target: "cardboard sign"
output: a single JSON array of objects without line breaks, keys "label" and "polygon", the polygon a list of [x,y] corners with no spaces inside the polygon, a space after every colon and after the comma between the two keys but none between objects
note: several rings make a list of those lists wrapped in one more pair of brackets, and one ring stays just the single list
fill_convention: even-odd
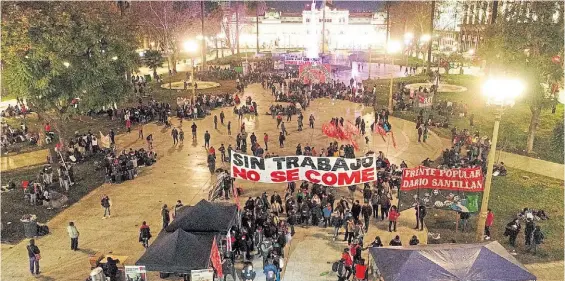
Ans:
[{"label": "cardboard sign", "polygon": [[376,168],[376,162],[374,156],[351,159],[336,157],[291,156],[267,158],[267,159],[238,153],[232,150],[230,171],[233,178],[266,183],[278,183],[291,182],[301,180],[328,186],[346,186],[359,184],[376,181],[377,177]]}]

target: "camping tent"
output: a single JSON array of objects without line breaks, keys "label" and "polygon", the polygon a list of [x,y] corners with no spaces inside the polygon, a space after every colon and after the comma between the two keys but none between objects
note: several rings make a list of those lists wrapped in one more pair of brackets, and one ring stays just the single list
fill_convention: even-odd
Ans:
[{"label": "camping tent", "polygon": [[370,253],[381,275],[385,281],[395,281],[440,280],[444,281],[451,280],[464,280],[468,281],[479,280],[502,281],[516,281],[537,280],[530,272],[501,246],[497,241],[474,244],[448,244],[395,247],[370,248]]},{"label": "camping tent", "polygon": [[194,234],[186,232],[181,229],[179,229],[172,233],[164,231],[161,232],[156,239],[147,249],[143,255],[136,263],[136,265],[144,265],[148,271],[172,272],[179,273],[189,273],[193,270],[197,270],[209,268],[212,245],[216,234],[212,233]]},{"label": "camping tent", "polygon": [[166,231],[169,232],[173,232],[179,229],[189,232],[219,232],[225,234],[229,231],[232,226],[236,225],[238,216],[237,212],[237,208],[235,204],[212,203],[205,200],[202,200],[194,206],[186,206],[182,207],[177,211],[177,215],[173,221],[167,226]]}]

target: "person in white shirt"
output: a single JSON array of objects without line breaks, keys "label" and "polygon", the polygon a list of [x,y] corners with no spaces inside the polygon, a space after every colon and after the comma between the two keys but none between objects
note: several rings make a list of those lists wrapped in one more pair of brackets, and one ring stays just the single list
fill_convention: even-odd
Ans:
[{"label": "person in white shirt", "polygon": [[69,222],[69,226],[67,227],[67,231],[69,236],[71,239],[71,250],[76,251],[78,250],[78,242],[79,234],[80,234],[73,222]]}]

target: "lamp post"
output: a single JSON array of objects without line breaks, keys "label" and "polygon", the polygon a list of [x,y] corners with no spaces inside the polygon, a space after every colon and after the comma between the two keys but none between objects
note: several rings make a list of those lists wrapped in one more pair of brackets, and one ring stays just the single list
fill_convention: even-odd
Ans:
[{"label": "lamp post", "polygon": [[491,78],[484,83],[482,88],[483,92],[487,99],[487,103],[496,106],[495,116],[495,121],[493,131],[493,136],[491,142],[491,146],[488,154],[487,163],[487,173],[483,195],[476,232],[476,237],[478,241],[484,241],[484,233],[491,187],[492,186],[493,168],[495,160],[495,156],[498,137],[499,126],[502,113],[505,106],[513,106],[516,97],[520,95],[524,89],[523,85],[519,80],[503,78],[497,79]]},{"label": "lamp post", "polygon": [[198,45],[195,41],[189,40],[190,41],[185,41],[183,45],[185,51],[190,54],[191,64],[191,78],[192,94],[192,98],[194,98],[196,94],[195,90],[196,90],[195,86],[194,71],[194,62],[195,58],[191,55],[193,54],[198,50]]},{"label": "lamp post", "polygon": [[[400,43],[395,41],[390,41],[387,47],[387,52],[388,54],[392,54],[391,57],[391,64],[394,68],[394,54],[398,52],[400,49]],[[389,93],[388,108],[389,114],[392,114],[393,110],[393,86],[394,72],[391,72],[390,84]]]}]

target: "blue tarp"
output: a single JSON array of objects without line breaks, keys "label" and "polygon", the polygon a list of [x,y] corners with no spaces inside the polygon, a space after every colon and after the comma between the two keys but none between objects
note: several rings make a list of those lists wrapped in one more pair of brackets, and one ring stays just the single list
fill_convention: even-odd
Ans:
[{"label": "blue tarp", "polygon": [[390,247],[370,248],[369,251],[381,275],[385,281],[431,281],[435,280],[448,281],[464,281],[523,281],[536,280],[535,276],[531,273],[496,241],[475,244],[451,244],[429,245],[398,247]]}]

